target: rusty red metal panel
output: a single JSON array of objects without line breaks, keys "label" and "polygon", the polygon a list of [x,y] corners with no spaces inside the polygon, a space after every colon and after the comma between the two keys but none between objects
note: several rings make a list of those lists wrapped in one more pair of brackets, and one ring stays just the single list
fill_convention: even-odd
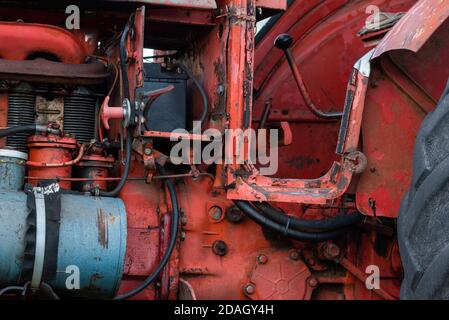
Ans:
[{"label": "rusty red metal panel", "polygon": [[287,9],[287,0],[256,0],[256,6],[259,7],[268,9],[285,10]]},{"label": "rusty red metal panel", "polygon": [[449,69],[440,67],[449,59],[449,19],[447,19],[417,52],[406,50],[397,50],[384,53],[376,62],[373,76],[370,80],[371,85],[367,93],[364,116],[362,126],[363,151],[368,160],[367,170],[361,175],[357,188],[356,198],[358,210],[367,215],[390,217],[396,217],[404,194],[409,188],[412,175],[413,152],[416,136],[420,125],[426,114],[432,111],[443,90],[449,76]]},{"label": "rusty red metal panel", "polygon": [[165,8],[163,9],[149,9],[149,20],[152,22],[159,22],[180,24],[195,25],[213,25],[215,24],[213,11],[209,10],[180,9],[173,12],[173,10],[169,8]]},{"label": "rusty red metal panel", "polygon": [[373,59],[380,56],[387,51],[404,49],[416,52],[423,46],[436,30],[449,16],[449,2],[446,0],[421,0],[409,10],[405,16],[399,21],[378,46],[373,56]]},{"label": "rusty red metal panel", "polygon": [[64,29],[55,26],[39,24],[0,22],[0,43],[1,41],[0,57],[4,59],[17,60],[25,60],[34,54],[41,54],[43,53],[52,55],[62,62],[76,64],[83,63],[86,56],[85,49],[78,39],[71,33]]},{"label": "rusty red metal panel", "polygon": [[175,7],[205,9],[216,9],[217,7],[216,1],[212,0],[107,0],[113,2],[129,2],[145,4],[150,5],[155,5]]}]

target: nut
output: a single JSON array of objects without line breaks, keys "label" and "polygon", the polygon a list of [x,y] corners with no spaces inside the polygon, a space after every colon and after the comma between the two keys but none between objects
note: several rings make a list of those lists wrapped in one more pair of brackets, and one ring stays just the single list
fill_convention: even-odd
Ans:
[{"label": "nut", "polygon": [[215,254],[219,256],[224,256],[226,255],[228,251],[228,247],[227,245],[224,241],[220,240],[215,240],[212,246],[212,250],[214,253]]}]

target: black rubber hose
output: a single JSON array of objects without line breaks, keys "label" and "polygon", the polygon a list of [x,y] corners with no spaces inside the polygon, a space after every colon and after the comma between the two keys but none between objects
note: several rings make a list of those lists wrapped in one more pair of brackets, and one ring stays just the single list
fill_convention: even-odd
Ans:
[{"label": "black rubber hose", "polygon": [[132,145],[132,130],[128,130],[125,145],[125,167],[122,176],[120,180],[113,190],[109,191],[101,191],[101,189],[98,193],[99,196],[108,197],[117,197],[125,184],[129,175],[131,163]]},{"label": "black rubber hose", "polygon": [[49,128],[45,126],[41,125],[31,124],[27,124],[29,125],[24,125],[16,126],[0,130],[0,138],[1,138],[9,136],[20,133],[27,133],[42,132],[46,132],[55,134],[59,134],[59,130]]},{"label": "black rubber hose", "polygon": [[291,230],[289,224],[283,225],[279,224],[268,218],[264,216],[247,201],[238,200],[234,200],[234,202],[240,210],[241,210],[251,219],[263,227],[284,235],[288,237],[299,241],[310,242],[319,242],[323,241],[332,240],[347,232],[347,228],[339,229],[337,230],[319,233],[312,233],[304,232],[292,229]]},{"label": "black rubber hose", "polygon": [[128,37],[130,29],[130,26],[133,20],[134,15],[132,14],[129,19],[122,32],[119,43],[119,47],[120,63],[122,78],[123,85],[125,98],[130,99],[129,82],[127,74],[126,63],[128,58],[127,56],[126,45],[126,41]]},{"label": "black rubber hose", "polygon": [[280,224],[285,224],[289,223],[292,229],[307,231],[307,230],[328,231],[334,230],[347,227],[359,223],[363,221],[363,215],[359,214],[359,213],[333,217],[321,220],[310,220],[302,219],[297,217],[289,216],[265,203],[254,203],[254,206],[263,212],[265,216],[274,221]]},{"label": "black rubber hose", "polygon": [[[118,196],[125,184],[129,174],[131,162],[132,146],[133,134],[132,129],[127,130],[127,135],[125,145],[125,166],[124,171],[121,178],[119,182],[116,186],[112,191],[99,191],[98,194],[99,196],[108,197],[114,197]],[[129,84],[126,66],[127,57],[126,56],[126,40],[127,40],[134,15],[132,14],[129,19],[125,26],[120,38],[119,46],[120,58],[120,62],[124,92],[125,98],[130,99]]]},{"label": "black rubber hose", "polygon": [[[208,106],[209,104],[207,95],[205,90],[201,84],[198,80],[188,68],[184,65],[180,63],[176,63],[172,66],[177,67],[178,67],[184,71],[192,81],[197,88],[202,98],[202,105],[203,107],[200,119],[199,118],[200,124],[200,130],[207,117],[208,113]],[[192,131],[193,131],[198,128],[195,127]]]},{"label": "black rubber hose", "polygon": [[[178,201],[174,184],[171,179],[166,179],[165,183],[169,192],[171,200],[173,212],[171,222],[170,241],[164,255],[155,271],[147,278],[144,282],[134,289],[128,292],[114,298],[114,300],[122,300],[127,299],[139,293],[149,286],[161,273],[168,262],[176,244],[176,240],[177,236],[180,217],[179,212]],[[166,175],[165,170],[161,167],[159,167],[159,170],[162,175]]]}]

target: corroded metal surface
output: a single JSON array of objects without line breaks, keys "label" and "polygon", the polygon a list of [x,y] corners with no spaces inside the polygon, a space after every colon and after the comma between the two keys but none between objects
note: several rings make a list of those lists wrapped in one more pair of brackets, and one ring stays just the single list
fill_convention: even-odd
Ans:
[{"label": "corroded metal surface", "polygon": [[407,13],[395,26],[380,43],[374,52],[373,59],[380,56],[387,51],[404,49],[416,52],[421,48],[438,28],[449,16],[449,2],[446,0],[421,0],[407,12]]}]

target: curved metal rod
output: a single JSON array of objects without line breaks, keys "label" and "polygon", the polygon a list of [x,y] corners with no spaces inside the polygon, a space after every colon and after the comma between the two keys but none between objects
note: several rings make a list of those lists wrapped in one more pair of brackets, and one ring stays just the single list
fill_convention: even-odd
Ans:
[{"label": "curved metal rod", "polygon": [[34,167],[52,168],[59,167],[65,167],[74,165],[80,162],[82,158],[84,155],[86,146],[85,145],[81,145],[80,150],[76,158],[70,161],[61,163],[49,163],[39,162],[27,161],[27,166]]}]

